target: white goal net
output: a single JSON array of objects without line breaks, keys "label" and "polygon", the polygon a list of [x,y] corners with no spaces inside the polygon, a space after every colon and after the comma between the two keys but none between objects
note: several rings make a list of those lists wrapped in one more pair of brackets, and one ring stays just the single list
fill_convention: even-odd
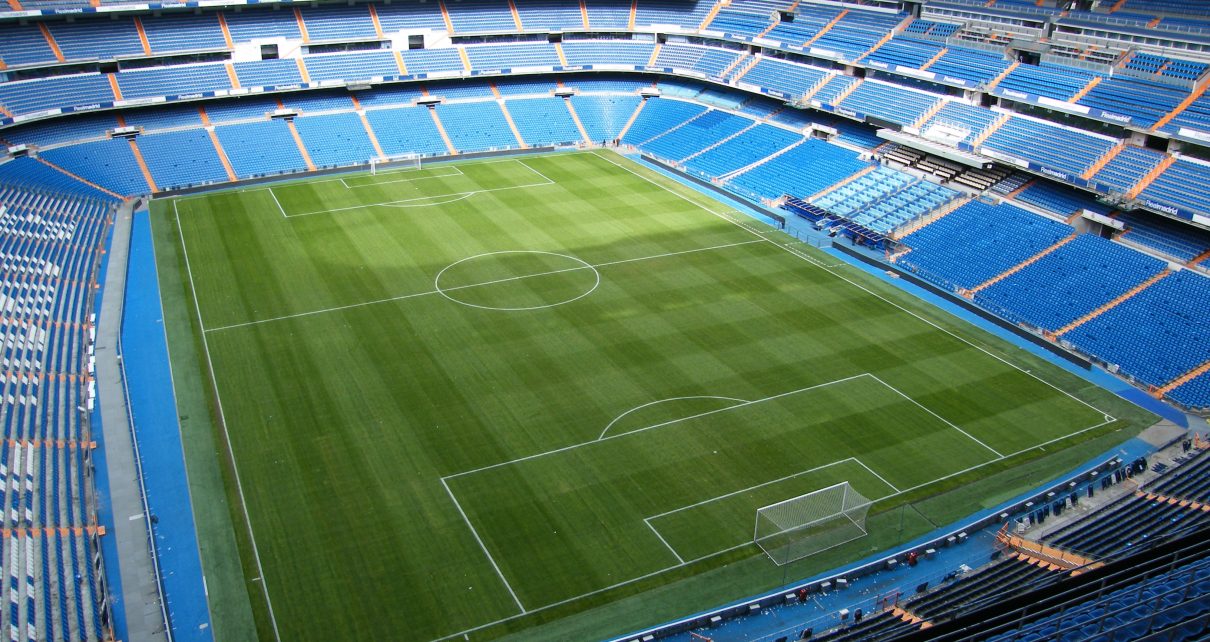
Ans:
[{"label": "white goal net", "polygon": [[413,153],[408,154],[392,155],[370,159],[370,171],[372,175],[377,175],[380,171],[391,170],[417,170],[421,168],[421,157]]},{"label": "white goal net", "polygon": [[872,502],[859,494],[847,481],[757,509],[754,536],[754,542],[779,566],[816,554],[866,535],[866,517]]}]

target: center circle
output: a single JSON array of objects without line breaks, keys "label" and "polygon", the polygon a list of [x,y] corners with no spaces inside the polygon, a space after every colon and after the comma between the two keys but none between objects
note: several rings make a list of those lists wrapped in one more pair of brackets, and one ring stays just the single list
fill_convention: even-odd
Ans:
[{"label": "center circle", "polygon": [[478,309],[506,311],[522,311],[543,309],[571,303],[592,293],[600,284],[600,274],[594,266],[576,257],[560,253],[532,250],[507,250],[479,254],[464,258],[445,267],[434,278],[435,291],[452,302]]}]

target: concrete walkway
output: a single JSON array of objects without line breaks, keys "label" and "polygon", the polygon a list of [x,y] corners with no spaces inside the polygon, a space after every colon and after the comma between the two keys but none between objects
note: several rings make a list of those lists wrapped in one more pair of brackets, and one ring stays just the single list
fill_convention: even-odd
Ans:
[{"label": "concrete walkway", "polygon": [[122,320],[133,206],[127,204],[117,212],[104,282],[104,294],[98,317],[95,355],[98,389],[114,528],[110,536],[115,538],[120,571],[121,603],[125,608],[128,640],[168,641],[165,618],[151,553],[148,522],[145,514],[138,469],[135,462],[134,449],[118,348],[118,341]]}]

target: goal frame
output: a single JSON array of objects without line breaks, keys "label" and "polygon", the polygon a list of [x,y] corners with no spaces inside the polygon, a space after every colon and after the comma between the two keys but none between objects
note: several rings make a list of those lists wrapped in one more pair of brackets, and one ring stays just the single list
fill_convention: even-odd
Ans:
[{"label": "goal frame", "polygon": [[[874,502],[857,492],[847,480],[835,484],[764,506],[756,509],[755,516],[753,542],[776,566],[782,566],[820,553],[867,536],[866,518],[870,508]],[[801,502],[813,496],[819,496],[842,488],[839,504],[835,510],[818,517],[792,525],[779,524],[776,520],[763,516],[767,511],[796,502]],[[795,555],[787,555],[785,560],[774,554],[780,550],[791,549],[816,537],[810,534],[803,534],[800,539],[792,539],[787,543],[768,548],[765,544],[769,539],[788,537],[793,538],[793,534],[811,530],[831,522],[839,522],[843,524],[842,520],[847,521],[855,531],[852,535],[818,548],[803,547],[809,551]],[[779,528],[776,532],[761,534],[762,519]]]},{"label": "goal frame", "polygon": [[373,157],[369,161],[370,175],[377,175],[381,168],[385,166],[400,166],[404,169],[413,169],[418,170],[422,169],[422,158],[419,154],[411,153],[401,154]]}]

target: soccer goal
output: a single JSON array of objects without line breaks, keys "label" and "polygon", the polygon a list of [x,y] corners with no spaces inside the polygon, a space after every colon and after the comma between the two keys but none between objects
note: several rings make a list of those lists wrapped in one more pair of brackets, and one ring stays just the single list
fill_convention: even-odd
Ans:
[{"label": "soccer goal", "polygon": [[866,517],[872,502],[859,494],[847,481],[757,509],[754,541],[778,567],[796,561],[851,541],[866,535]]},{"label": "soccer goal", "polygon": [[422,166],[421,156],[413,153],[408,154],[392,155],[370,159],[370,171],[371,175],[376,175],[387,168],[407,170],[420,170]]}]

